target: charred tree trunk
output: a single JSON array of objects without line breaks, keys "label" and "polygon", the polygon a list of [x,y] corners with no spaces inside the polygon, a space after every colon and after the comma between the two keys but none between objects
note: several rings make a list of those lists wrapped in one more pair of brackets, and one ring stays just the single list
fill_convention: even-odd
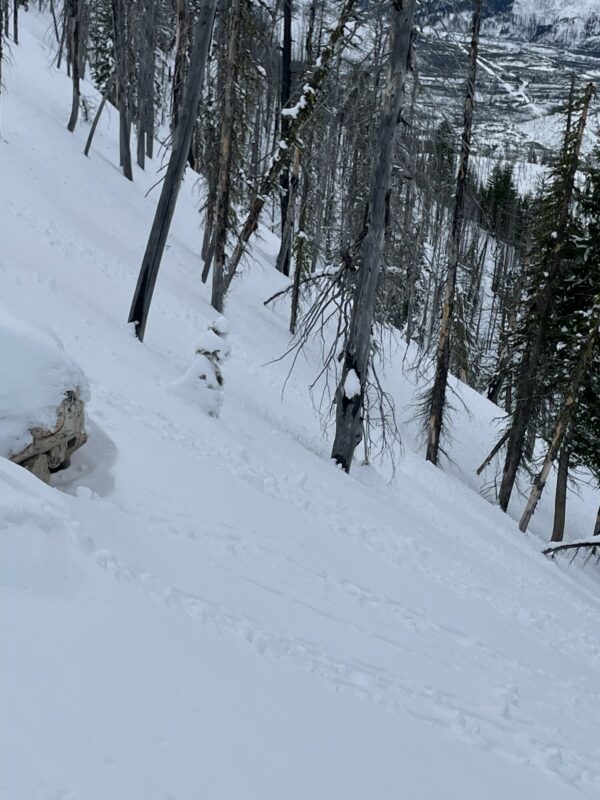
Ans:
[{"label": "charred tree trunk", "polygon": [[80,0],[69,0],[68,13],[68,31],[72,86],[72,106],[70,118],[67,127],[70,132],[74,132],[78,120],[80,101]]},{"label": "charred tree trunk", "polygon": [[53,26],[57,42],[57,44],[60,44],[60,35],[56,16],[56,12],[54,2],[54,0],[50,0],[50,8],[53,24]]},{"label": "charred tree trunk", "polygon": [[179,121],[183,96],[187,66],[188,55],[190,18],[187,0],[176,0],[176,47],[172,89],[172,134],[176,131]]},{"label": "charred tree trunk", "polygon": [[112,0],[112,6],[115,58],[115,67],[117,78],[117,97],[119,112],[119,138],[120,160],[124,175],[129,180],[133,180],[133,174],[130,144],[131,132],[130,103],[129,62],[127,44],[127,18],[123,0]]},{"label": "charred tree trunk", "polygon": [[336,431],[331,456],[346,473],[350,470],[355,450],[363,435],[363,420],[364,396],[367,382],[375,297],[383,255],[386,215],[386,199],[390,183],[396,134],[399,122],[404,84],[409,64],[415,7],[415,0],[394,0],[391,4],[391,43],[387,81],[384,93],[384,102],[378,127],[374,162],[368,207],[367,229],[361,245],[358,279],[353,304],[352,314],[344,350],[344,358],[341,377],[336,393]]},{"label": "charred tree trunk", "polygon": [[450,337],[454,314],[457,275],[459,266],[469,159],[471,147],[477,59],[481,21],[482,0],[474,0],[471,40],[466,94],[464,106],[464,120],[452,224],[449,247],[448,262],[441,326],[436,358],[436,369],[432,391],[428,425],[428,436],[426,459],[434,464],[438,463],[439,450],[445,404],[450,358]]},{"label": "charred tree trunk", "polygon": [[138,87],[137,142],[137,165],[144,170],[146,156],[151,157],[153,149],[154,125],[154,84],[155,70],[156,0],[145,0],[140,10],[141,18],[137,20],[140,30],[138,38],[138,64],[137,79]]},{"label": "charred tree trunk", "polygon": [[568,479],[570,455],[570,449],[569,442],[565,441],[561,450],[559,461],[555,499],[554,517],[552,534],[551,539],[552,542],[559,542],[563,540],[565,527],[566,509]]},{"label": "charred tree trunk", "polygon": [[101,116],[116,78],[114,71],[107,82],[102,98],[97,110],[85,145],[84,154],[87,158],[89,154],[95,133]]},{"label": "charred tree trunk", "polygon": [[[293,280],[289,331],[294,336],[296,332],[300,302],[300,287],[302,279],[308,275],[309,269],[309,265],[306,250],[307,246],[307,242],[305,230],[307,213],[309,188],[309,176],[306,170],[303,177],[302,193],[300,204],[299,229],[295,247],[294,258],[295,263]],[[298,152],[297,166],[299,170],[300,154]],[[296,182],[298,177],[296,174]]]},{"label": "charred tree trunk", "polygon": [[2,93],[2,81],[3,61],[4,53],[3,49],[4,43],[3,41],[4,37],[4,15],[5,11],[3,3],[3,0],[0,0],[0,97]]},{"label": "charred tree trunk", "polygon": [[184,172],[196,119],[210,43],[217,0],[204,0],[195,28],[194,43],[181,108],[182,112],[156,212],[142,264],[129,315],[129,323],[134,322],[137,339],[143,341],[148,316],[154,289]]},{"label": "charred tree trunk", "polygon": [[277,270],[288,276],[290,272],[290,258],[293,235],[295,211],[297,190],[301,156],[301,151],[299,147],[296,147],[294,152],[292,168],[286,170],[287,174],[287,205],[285,217],[285,223],[283,227],[281,239],[281,244],[276,263]]},{"label": "charred tree trunk", "polygon": [[[277,262],[277,269],[287,276],[290,274],[290,259],[291,237],[289,233],[291,229],[286,223],[291,208],[290,197],[290,172],[289,163],[282,172],[280,182],[281,199],[280,203],[281,215],[281,244],[280,253]],[[285,109],[289,103],[291,92],[292,27],[292,0],[283,0],[283,38],[281,84],[281,109]],[[287,116],[281,115],[281,136],[283,140],[287,137],[289,126],[289,120]]]}]

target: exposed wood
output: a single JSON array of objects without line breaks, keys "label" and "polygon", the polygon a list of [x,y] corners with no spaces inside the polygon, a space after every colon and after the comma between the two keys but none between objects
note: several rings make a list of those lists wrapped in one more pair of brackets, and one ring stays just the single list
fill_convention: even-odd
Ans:
[{"label": "exposed wood", "polygon": [[32,441],[24,450],[12,456],[10,460],[25,467],[42,480],[49,482],[50,474],[68,466],[71,455],[87,441],[85,426],[84,404],[77,390],[66,392],[64,399],[57,410],[56,424],[50,429],[38,428],[31,429]]}]

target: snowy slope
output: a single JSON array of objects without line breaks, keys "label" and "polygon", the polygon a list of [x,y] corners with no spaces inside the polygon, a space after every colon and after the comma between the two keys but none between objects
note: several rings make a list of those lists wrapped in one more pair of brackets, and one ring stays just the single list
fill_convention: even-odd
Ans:
[{"label": "snowy slope", "polygon": [[[115,118],[104,120],[90,160],[80,156],[87,129],[66,133],[70,83],[49,64],[44,18],[24,13],[22,43],[7,70],[0,155],[0,199],[0,282],[3,302],[22,318],[36,318],[54,329],[91,381],[90,439],[53,490],[7,461],[0,460],[0,800],[304,800],[565,799],[599,797],[600,604],[594,572],[558,567],[541,556],[542,539],[519,535],[514,522],[480,497],[474,469],[493,441],[496,409],[472,392],[456,385],[471,414],[457,407],[450,463],[444,472],[424,463],[414,422],[404,424],[405,451],[392,485],[375,468],[356,466],[350,478],[335,470],[307,389],[319,368],[315,353],[300,360],[281,399],[288,363],[264,365],[286,349],[286,308],[264,309],[261,301],[282,285],[270,266],[277,243],[265,230],[253,263],[237,283],[227,309],[232,331],[222,416],[217,421],[168,390],[189,365],[197,339],[214,317],[200,274],[197,187],[187,178],[142,347],[124,324],[156,198],[155,169],[125,182],[117,167]],[[568,530],[575,539],[590,533],[598,497],[590,490],[569,506]],[[386,379],[408,421],[415,392],[396,354]],[[550,496],[534,520],[534,530],[546,537],[551,516]]]}]

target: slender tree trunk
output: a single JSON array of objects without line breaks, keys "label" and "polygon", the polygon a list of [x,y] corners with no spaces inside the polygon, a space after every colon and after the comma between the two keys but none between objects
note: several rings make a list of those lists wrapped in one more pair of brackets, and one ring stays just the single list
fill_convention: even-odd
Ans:
[{"label": "slender tree trunk", "polygon": [[[64,6],[63,6],[61,14],[62,27],[59,46],[56,63],[57,69],[59,70],[61,69],[63,54],[67,37],[67,30],[68,24],[66,10]],[[67,70],[68,68],[68,58],[67,60]]]},{"label": "slender tree trunk", "polygon": [[473,7],[472,29],[466,94],[464,106],[464,121],[449,250],[447,272],[441,326],[436,358],[436,369],[433,386],[428,424],[428,436],[426,459],[434,464],[438,463],[439,452],[450,360],[450,337],[454,314],[457,275],[459,266],[469,159],[471,147],[477,59],[481,21],[482,0],[474,0]]},{"label": "slender tree trunk", "polygon": [[228,43],[225,76],[224,96],[221,121],[219,165],[217,185],[214,257],[213,282],[211,303],[216,310],[222,313],[224,302],[224,277],[228,224],[228,219],[230,212],[230,177],[234,114],[235,88],[237,73],[238,48],[241,25],[241,0],[231,0],[229,8]]},{"label": "slender tree trunk", "polygon": [[301,153],[300,147],[296,147],[294,153],[292,167],[291,171],[287,169],[287,205],[285,217],[285,223],[283,227],[280,248],[276,262],[276,269],[287,276],[290,272],[290,258],[293,235],[298,176],[300,167]]},{"label": "slender tree trunk", "polygon": [[363,435],[363,420],[364,396],[367,380],[376,289],[383,256],[386,215],[386,199],[391,177],[394,148],[399,121],[405,79],[409,64],[415,7],[415,0],[392,0],[391,7],[391,39],[387,81],[384,92],[384,101],[378,128],[368,210],[367,231],[362,241],[359,266],[359,272],[345,348],[341,379],[336,392],[336,431],[331,456],[347,473],[350,469],[355,450]]},{"label": "slender tree trunk", "polygon": [[68,13],[68,31],[70,47],[70,54],[72,85],[72,106],[70,118],[67,127],[70,132],[74,132],[78,119],[80,103],[80,4],[80,0],[69,0]]},{"label": "slender tree trunk", "polygon": [[87,157],[91,148],[92,143],[100,118],[106,104],[109,95],[116,78],[115,72],[113,72],[108,80],[100,103],[97,110],[85,145],[84,154]]},{"label": "slender tree trunk", "polygon": [[137,339],[143,341],[148,315],[155,285],[185,169],[186,163],[197,115],[210,43],[217,0],[204,0],[196,23],[194,41],[181,109],[181,115],[154,220],[142,264],[129,315],[129,323],[134,322]]},{"label": "slender tree trunk", "polygon": [[54,0],[50,0],[50,9],[53,22],[53,26],[56,38],[58,44],[60,44],[60,35],[56,16],[55,5]]},{"label": "slender tree trunk", "polygon": [[[4,15],[5,11],[3,3],[3,0],[0,0],[0,97],[2,94],[2,83],[3,61],[4,54],[3,50],[4,42]],[[1,136],[1,130],[0,133]]]},{"label": "slender tree trunk", "polygon": [[600,506],[597,513],[597,515],[594,530],[594,536],[600,536]]},{"label": "slender tree trunk", "polygon": [[551,542],[559,542],[563,540],[565,527],[566,507],[570,453],[570,446],[568,441],[565,441],[560,453],[555,498],[554,518]]},{"label": "slender tree trunk", "polygon": [[176,12],[176,47],[172,89],[172,123],[171,127],[173,134],[178,125],[184,89],[186,72],[189,40],[189,30],[190,18],[187,0],[176,0],[175,6]]},{"label": "slender tree trunk", "polygon": [[133,180],[133,174],[130,143],[131,133],[130,104],[129,61],[127,48],[128,32],[127,18],[123,0],[112,0],[113,28],[114,33],[115,67],[117,78],[117,93],[119,113],[119,138],[120,160],[124,175],[129,180]]},{"label": "slender tree trunk", "polygon": [[477,475],[480,475],[483,471],[492,461],[505,444],[509,437],[509,432],[507,431],[495,446],[487,457],[477,470]]},{"label": "slender tree trunk", "polygon": [[[315,226],[310,270],[313,274],[317,268],[322,238],[328,187],[333,181],[329,178],[334,176],[337,164],[338,147],[334,147],[338,131],[342,112],[338,111],[328,125],[327,137],[320,162],[323,166],[325,177],[317,187],[317,197],[314,210]],[[333,102],[336,99],[334,95]]]},{"label": "slender tree trunk", "polygon": [[[299,230],[297,236],[294,256],[294,272],[291,303],[289,332],[294,336],[296,332],[300,300],[300,287],[302,279],[309,273],[309,266],[306,252],[307,240],[305,230],[308,205],[309,183],[309,178],[308,171],[305,170],[303,177],[302,194],[300,202]],[[298,168],[300,166],[298,157]]]},{"label": "slender tree trunk", "polygon": [[137,124],[137,152],[136,159],[139,167],[145,170],[145,160],[148,153],[149,140],[153,137],[154,101],[154,75],[156,12],[156,0],[143,0],[136,21],[139,31],[137,38],[137,61],[138,65],[137,76],[138,103]]},{"label": "slender tree trunk", "polygon": [[[280,253],[277,260],[277,269],[287,276],[290,272],[290,258],[291,236],[289,236],[290,227],[286,225],[288,214],[290,210],[290,172],[288,163],[281,173],[280,184],[281,198],[280,202],[281,214],[281,244]],[[292,27],[292,0],[283,0],[283,38],[281,84],[281,109],[285,109],[289,103],[291,92]],[[287,137],[289,126],[289,120],[287,116],[281,115],[281,136],[283,140]]]},{"label": "slender tree trunk", "polygon": [[[532,395],[540,359],[542,355],[544,340],[543,326],[539,324],[533,338],[527,343],[520,369],[516,387],[516,397],[502,480],[499,492],[499,505],[506,513],[523,454],[531,415]],[[575,180],[590,101],[593,93],[593,87],[589,85],[586,91],[581,115],[578,126],[573,154],[563,194],[563,200],[556,229],[553,235],[553,244],[547,256],[544,270],[548,275],[545,284],[535,299],[538,320],[545,320],[551,309],[567,231],[568,215],[573,195]]]},{"label": "slender tree trunk", "polygon": [[19,45],[19,0],[13,0],[13,37],[15,45]]}]

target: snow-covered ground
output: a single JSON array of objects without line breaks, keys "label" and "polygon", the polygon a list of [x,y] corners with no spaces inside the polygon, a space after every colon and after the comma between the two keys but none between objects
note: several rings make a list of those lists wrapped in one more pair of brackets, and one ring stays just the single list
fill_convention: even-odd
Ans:
[{"label": "snow-covered ground", "polygon": [[[552,486],[533,522],[533,535],[523,537],[512,520],[482,498],[474,471],[494,440],[496,407],[455,384],[470,413],[457,400],[450,462],[443,471],[425,464],[412,417],[415,392],[396,355],[385,378],[398,400],[405,447],[392,484],[374,467],[355,466],[350,478],[335,469],[307,388],[318,370],[316,351],[301,358],[281,398],[288,362],[265,365],[287,348],[286,308],[266,309],[261,302],[283,284],[270,265],[278,242],[266,232],[254,251],[258,259],[237,282],[227,308],[232,354],[225,367],[225,403],[217,420],[169,389],[191,364],[195,344],[215,316],[199,278],[201,230],[194,183],[187,177],[159,281],[144,346],[137,343],[125,321],[156,199],[156,167],[129,183],[119,173],[115,115],[101,124],[90,160],[81,155],[88,126],[67,134],[70,82],[52,66],[45,43],[46,21],[33,11],[22,15],[22,42],[6,71],[0,151],[0,299],[15,314],[53,328],[90,380],[92,398],[89,407],[90,440],[51,489],[6,460],[0,460],[0,792],[2,800],[432,800],[565,800],[600,796],[600,603],[595,571],[555,565],[540,554],[551,520]],[[573,539],[586,537],[593,527],[598,494],[587,488],[582,499],[570,498],[567,528]]]}]

